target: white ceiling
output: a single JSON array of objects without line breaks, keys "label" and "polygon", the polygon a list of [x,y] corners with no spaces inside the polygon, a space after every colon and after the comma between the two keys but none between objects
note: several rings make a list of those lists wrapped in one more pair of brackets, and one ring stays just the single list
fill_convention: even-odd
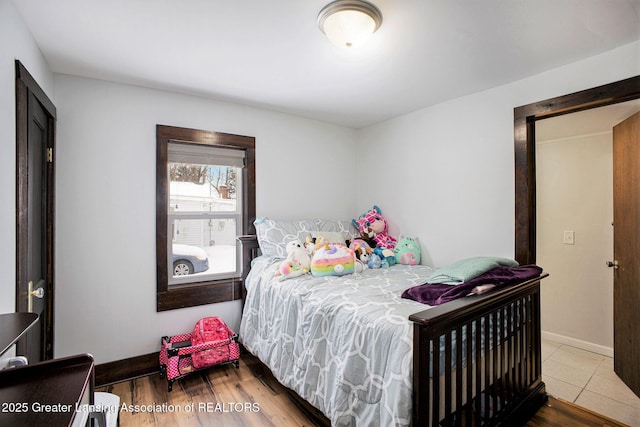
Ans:
[{"label": "white ceiling", "polygon": [[383,13],[383,25],[367,44],[354,50],[341,50],[330,44],[316,26],[317,15],[328,0],[11,0],[27,24],[54,72],[148,86],[262,107],[358,128],[450,99],[504,84],[591,56],[640,39],[640,0],[372,0]]}]

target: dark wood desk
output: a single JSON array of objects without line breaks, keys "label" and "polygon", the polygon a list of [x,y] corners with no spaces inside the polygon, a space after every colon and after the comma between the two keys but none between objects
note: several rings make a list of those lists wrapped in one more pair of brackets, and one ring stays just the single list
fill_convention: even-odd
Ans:
[{"label": "dark wood desk", "polygon": [[91,355],[86,354],[64,358],[56,359],[16,368],[0,370],[0,426],[84,426],[88,415],[88,405],[93,405],[94,381],[94,361]]},{"label": "dark wood desk", "polygon": [[27,330],[37,323],[38,315],[34,313],[9,313],[0,315],[0,356],[3,354],[25,334]]}]

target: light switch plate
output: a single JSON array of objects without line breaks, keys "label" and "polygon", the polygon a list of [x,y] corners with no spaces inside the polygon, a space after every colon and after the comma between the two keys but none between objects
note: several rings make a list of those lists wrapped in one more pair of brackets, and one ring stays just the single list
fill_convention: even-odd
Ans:
[{"label": "light switch plate", "polygon": [[569,245],[574,245],[575,243],[575,232],[571,230],[565,230],[564,232],[563,239],[563,243]]}]

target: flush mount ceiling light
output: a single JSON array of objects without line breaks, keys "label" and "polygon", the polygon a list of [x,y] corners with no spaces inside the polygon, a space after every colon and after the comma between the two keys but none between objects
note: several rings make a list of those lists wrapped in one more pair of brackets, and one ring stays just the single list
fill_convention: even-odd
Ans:
[{"label": "flush mount ceiling light", "polygon": [[380,26],[382,22],[382,15],[378,8],[372,4],[361,0],[337,0],[323,7],[318,16],[318,24],[321,30],[334,45],[348,48],[358,46],[367,40]]}]

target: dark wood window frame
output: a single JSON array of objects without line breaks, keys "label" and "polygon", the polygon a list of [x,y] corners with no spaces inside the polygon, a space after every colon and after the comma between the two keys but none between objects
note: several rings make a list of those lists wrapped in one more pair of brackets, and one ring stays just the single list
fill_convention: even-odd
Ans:
[{"label": "dark wood window frame", "polygon": [[242,235],[255,234],[253,223],[255,219],[255,137],[161,125],[156,126],[156,232],[157,284],[157,311],[161,311],[242,299],[242,277],[236,278],[206,281],[190,284],[169,286],[167,266],[167,232],[169,187],[167,146],[169,142],[180,142],[243,150],[245,151],[246,164],[243,170],[243,200]]},{"label": "dark wood window frame", "polygon": [[515,259],[522,264],[530,264],[536,262],[536,183],[535,160],[535,121],[589,109],[601,107],[640,98],[640,76],[635,76],[627,79],[578,92],[541,101],[518,107],[514,109],[514,140],[515,162]]}]

